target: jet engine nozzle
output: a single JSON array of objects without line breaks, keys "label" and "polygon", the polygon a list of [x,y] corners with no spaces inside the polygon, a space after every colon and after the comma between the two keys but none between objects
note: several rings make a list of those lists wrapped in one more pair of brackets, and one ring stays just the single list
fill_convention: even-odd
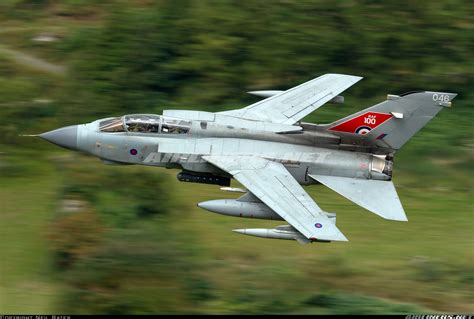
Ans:
[{"label": "jet engine nozzle", "polygon": [[381,180],[391,180],[393,169],[393,160],[389,159],[388,161],[385,157],[376,156],[372,156],[370,163],[370,175],[372,179]]}]

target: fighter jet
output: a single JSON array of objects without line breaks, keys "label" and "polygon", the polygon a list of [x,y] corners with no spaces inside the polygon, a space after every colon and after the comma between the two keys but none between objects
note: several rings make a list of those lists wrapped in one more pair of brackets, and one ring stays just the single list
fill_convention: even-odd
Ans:
[{"label": "fighter jet", "polygon": [[[322,184],[369,211],[389,220],[408,221],[392,181],[393,160],[397,151],[444,107],[450,107],[456,93],[421,91],[389,96],[382,102],[329,124],[315,124],[302,122],[303,118],[326,103],[343,103],[345,97],[338,95],[359,81],[363,77],[341,74],[326,74],[295,87],[282,91],[254,91],[249,93],[265,98],[244,108],[214,113],[190,110],[165,110],[162,115],[148,114],[135,114],[101,119],[85,124],[74,125],[43,133],[40,137],[54,144],[98,157],[106,164],[122,165],[135,164],[180,169],[177,177],[178,181],[221,185],[223,190],[244,193],[236,199],[220,199],[201,202],[198,206],[209,211],[231,216],[285,221],[289,224],[267,229],[238,229],[234,232],[258,237],[296,240],[301,243],[348,241],[336,225],[336,215],[322,210],[300,185]],[[244,188],[230,188],[232,178],[238,181]]]}]

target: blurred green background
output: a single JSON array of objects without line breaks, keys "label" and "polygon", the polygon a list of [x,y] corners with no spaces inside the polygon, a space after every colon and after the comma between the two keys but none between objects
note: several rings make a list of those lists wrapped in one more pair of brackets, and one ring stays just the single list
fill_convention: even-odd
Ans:
[{"label": "blurred green background", "polygon": [[[0,313],[68,313],[141,314],[158,313],[229,314],[298,313],[302,314],[455,312],[474,313],[473,189],[474,7],[470,1],[290,1],[0,0],[0,8],[0,206]],[[97,159],[66,151],[40,140],[18,134],[34,134],[64,126],[127,113],[159,113],[164,109],[194,109],[216,111],[242,107],[257,100],[244,92],[260,89],[285,89],[325,73],[344,73],[364,76],[364,80],[346,92],[345,105],[328,105],[307,117],[308,122],[326,123],[383,100],[387,93],[397,94],[413,90],[459,92],[452,109],[445,109],[396,155],[394,179],[409,219],[408,223],[389,222],[371,214],[321,186],[305,187],[324,210],[338,213],[338,225],[351,241],[347,243],[300,245],[295,242],[244,237],[229,231],[236,228],[271,227],[281,223],[225,217],[198,209],[195,204],[204,200],[234,197],[215,186],[176,182],[177,171],[134,166],[116,167],[103,165]]]}]

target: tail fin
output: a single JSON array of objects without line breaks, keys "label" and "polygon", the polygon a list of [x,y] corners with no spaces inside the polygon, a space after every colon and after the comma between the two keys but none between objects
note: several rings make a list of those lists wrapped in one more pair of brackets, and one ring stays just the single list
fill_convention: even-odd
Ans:
[{"label": "tail fin", "polygon": [[350,138],[350,134],[360,139],[359,135],[363,135],[367,143],[374,147],[380,148],[384,148],[394,151],[399,149],[414,135],[423,127],[444,107],[450,107],[452,100],[456,97],[457,93],[449,93],[422,91],[424,92],[407,93],[399,96],[395,95],[388,95],[387,100],[330,124],[326,126],[330,132]]}]

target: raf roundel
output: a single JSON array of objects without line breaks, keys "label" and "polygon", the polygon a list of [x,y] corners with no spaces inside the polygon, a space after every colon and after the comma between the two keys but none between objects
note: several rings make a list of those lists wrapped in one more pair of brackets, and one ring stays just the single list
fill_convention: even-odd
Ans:
[{"label": "raf roundel", "polygon": [[356,129],[355,133],[358,134],[364,135],[370,132],[371,130],[371,128],[367,126],[361,126]]},{"label": "raf roundel", "polygon": [[138,151],[135,149],[131,149],[130,152],[131,155],[137,155]]},{"label": "raf roundel", "polygon": [[320,223],[316,223],[315,226],[317,228],[322,228],[323,225]]}]

